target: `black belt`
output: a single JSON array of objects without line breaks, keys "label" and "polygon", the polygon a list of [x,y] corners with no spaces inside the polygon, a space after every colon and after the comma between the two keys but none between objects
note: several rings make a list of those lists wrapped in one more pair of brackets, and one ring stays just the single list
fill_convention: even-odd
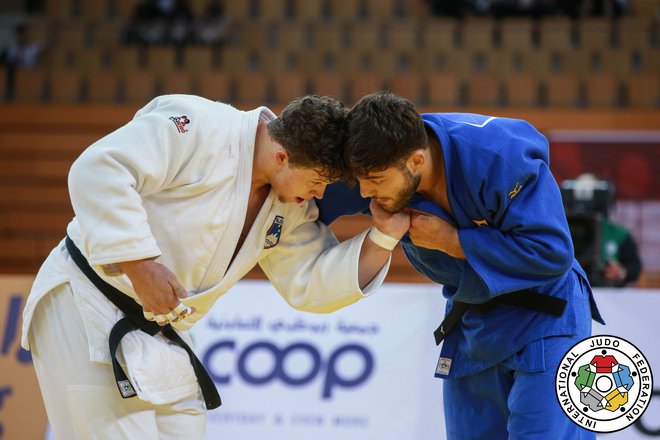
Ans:
[{"label": "black belt", "polygon": [[471,304],[454,301],[449,312],[434,333],[435,341],[438,346],[461,319],[465,312],[469,309],[474,309],[479,312],[486,313],[493,309],[498,304],[505,304],[549,314],[555,316],[562,316],[567,302],[566,300],[538,293],[531,290],[522,290],[498,296],[483,304]]},{"label": "black belt", "polygon": [[188,354],[199,384],[207,409],[215,409],[221,405],[221,400],[218,392],[212,380],[201,362],[188,345],[169,324],[161,326],[155,322],[147,320],[144,316],[142,307],[130,297],[126,295],[103,280],[91,267],[85,258],[69,237],[65,239],[67,249],[73,260],[79,268],[94,285],[100,291],[119,309],[124,313],[125,317],[119,320],[111,330],[109,338],[109,345],[114,374],[119,391],[123,398],[133,397],[137,394],[116,358],[116,352],[123,337],[128,333],[135,330],[140,330],[152,336],[161,332],[164,336],[184,349]]}]

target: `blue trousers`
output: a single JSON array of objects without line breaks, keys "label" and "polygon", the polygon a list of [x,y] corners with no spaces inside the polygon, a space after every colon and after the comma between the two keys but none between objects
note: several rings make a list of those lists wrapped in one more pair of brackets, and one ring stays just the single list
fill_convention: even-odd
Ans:
[{"label": "blue trousers", "polygon": [[597,435],[576,425],[561,409],[555,394],[555,374],[561,359],[571,347],[591,334],[591,317],[587,298],[577,309],[578,333],[574,336],[561,336],[545,338],[543,342],[545,361],[545,371],[533,373],[516,371],[511,362],[504,362],[479,373],[461,378],[445,380],[443,384],[444,406],[447,437],[450,440],[486,439],[491,440],[510,439],[541,440],[594,440]]}]

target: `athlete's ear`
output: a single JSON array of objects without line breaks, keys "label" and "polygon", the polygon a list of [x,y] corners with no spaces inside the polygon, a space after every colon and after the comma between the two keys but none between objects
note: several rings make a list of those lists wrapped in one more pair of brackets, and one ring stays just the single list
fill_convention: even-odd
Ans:
[{"label": "athlete's ear", "polygon": [[288,152],[282,147],[278,147],[275,153],[275,158],[278,165],[286,165],[288,162]]},{"label": "athlete's ear", "polygon": [[426,150],[422,149],[417,149],[411,153],[406,162],[410,170],[414,172],[419,170],[424,164],[426,160]]}]

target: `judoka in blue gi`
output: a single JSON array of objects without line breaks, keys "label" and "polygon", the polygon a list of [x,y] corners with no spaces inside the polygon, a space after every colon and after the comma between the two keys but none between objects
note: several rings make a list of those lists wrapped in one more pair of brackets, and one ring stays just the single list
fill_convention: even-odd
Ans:
[{"label": "judoka in blue gi", "polygon": [[435,375],[444,379],[444,407],[448,439],[593,439],[596,435],[577,426],[561,410],[554,391],[554,377],[560,360],[570,347],[591,334],[591,317],[601,322],[586,276],[576,260],[559,190],[549,168],[549,152],[547,139],[526,121],[462,113],[418,114],[412,103],[388,92],[364,96],[349,113],[349,137],[344,155],[360,186],[330,185],[319,205],[321,222],[330,223],[339,216],[368,211],[369,197],[387,212],[411,211],[411,228],[401,242],[405,254],[414,267],[431,280],[443,285],[443,294],[447,299],[447,316],[436,333],[436,340],[444,339]]}]

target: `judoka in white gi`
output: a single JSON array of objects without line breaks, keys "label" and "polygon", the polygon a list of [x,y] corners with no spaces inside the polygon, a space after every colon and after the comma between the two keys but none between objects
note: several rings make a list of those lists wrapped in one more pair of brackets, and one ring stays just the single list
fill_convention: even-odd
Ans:
[{"label": "judoka in white gi", "polygon": [[[318,212],[312,197],[322,198],[327,183],[343,175],[341,152],[346,126],[344,105],[331,99],[309,96],[293,101],[278,118],[265,106],[246,112],[196,96],[169,95],[156,98],[139,111],[129,123],[91,145],[73,164],[69,177],[69,188],[75,217],[66,229],[69,237],[101,279],[142,304],[145,317],[164,325],[169,323],[188,341],[187,330],[208,311],[214,302],[258,263],[280,294],[293,308],[320,313],[335,311],[370,294],[383,282],[392,248],[409,228],[409,215],[391,215],[375,207],[374,228],[340,244],[331,232],[316,220]],[[31,351],[50,423],[57,439],[204,439],[206,409],[187,353],[161,336],[132,331],[122,340],[118,356],[139,396],[125,400],[119,394],[109,361],[108,334],[123,315],[75,265],[63,242],[52,251],[37,275],[24,312],[22,345]]]}]

